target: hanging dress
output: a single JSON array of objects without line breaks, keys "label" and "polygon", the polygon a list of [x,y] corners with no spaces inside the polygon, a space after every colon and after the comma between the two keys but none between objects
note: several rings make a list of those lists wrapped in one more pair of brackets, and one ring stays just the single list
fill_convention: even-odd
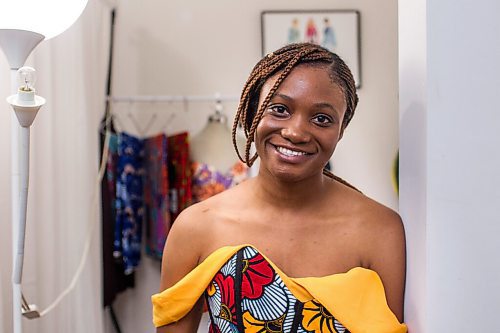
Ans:
[{"label": "hanging dress", "polygon": [[146,235],[146,253],[156,259],[161,259],[164,246],[171,225],[170,214],[169,185],[168,172],[168,149],[167,138],[163,133],[150,138],[144,139],[144,167],[145,171],[144,182],[144,199],[145,213]]},{"label": "hanging dress", "polygon": [[115,258],[123,257],[124,269],[125,274],[131,274],[139,264],[141,252],[141,247],[142,225],[144,213],[143,202],[143,164],[144,148],[142,140],[122,132],[118,138],[118,166],[116,182],[116,218],[114,244],[114,253]]},{"label": "hanging dress", "polygon": [[[124,275],[124,264],[121,257],[117,258],[113,257],[114,249],[114,241],[116,218],[116,174],[118,163],[118,137],[115,133],[111,133],[108,144],[108,157],[106,163],[106,167],[101,184],[101,204],[102,212],[101,216],[102,220],[102,276],[103,306],[111,306],[117,295],[128,288],[134,287],[135,282],[135,278],[134,274]],[[105,136],[102,130],[100,134],[101,155],[104,148],[105,140]],[[101,128],[105,126],[103,121]]]},{"label": "hanging dress", "polygon": [[197,162],[192,162],[192,195],[194,203],[202,201],[212,196],[238,184],[248,178],[248,167],[242,162],[238,160],[230,169],[225,172],[218,171],[213,167],[205,163]]},{"label": "hanging dress", "polygon": [[172,222],[176,219],[180,212],[186,208],[192,203],[191,184],[191,170],[189,160],[189,147],[188,132],[182,132],[168,137],[168,162],[169,170],[168,169],[169,178],[170,217]]}]

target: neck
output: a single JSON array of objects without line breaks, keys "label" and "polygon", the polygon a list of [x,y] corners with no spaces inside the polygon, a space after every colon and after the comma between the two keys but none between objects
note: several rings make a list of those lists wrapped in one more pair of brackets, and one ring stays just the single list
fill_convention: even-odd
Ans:
[{"label": "neck", "polygon": [[259,199],[276,207],[283,209],[289,208],[296,210],[301,208],[306,209],[312,205],[316,206],[320,202],[325,198],[328,191],[331,187],[332,180],[328,178],[321,173],[297,182],[288,182],[280,180],[275,177],[260,170],[258,175],[255,180],[256,182],[256,195]]}]

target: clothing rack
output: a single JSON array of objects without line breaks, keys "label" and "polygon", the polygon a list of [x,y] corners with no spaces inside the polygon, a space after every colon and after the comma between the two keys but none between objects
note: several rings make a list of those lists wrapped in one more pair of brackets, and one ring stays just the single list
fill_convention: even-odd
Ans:
[{"label": "clothing rack", "polygon": [[[226,119],[222,112],[223,107],[222,102],[239,102],[239,97],[232,95],[222,95],[217,93],[213,95],[142,95],[120,96],[108,96],[106,100],[108,104],[140,104],[147,103],[151,104],[162,103],[183,103],[185,112],[189,108],[188,104],[195,102],[215,102],[215,114],[209,117],[211,121],[216,120]],[[128,113],[129,118],[135,130],[139,136],[144,136],[157,121],[157,115],[156,113],[152,115],[146,125],[142,127],[137,120],[133,113],[129,112]],[[166,132],[169,125],[176,115],[175,113],[172,113],[168,119],[160,127],[162,132]],[[126,108],[113,108],[121,114],[120,110],[129,110]],[[125,128],[123,124],[117,123],[121,129]],[[115,122],[118,121],[115,117]]]},{"label": "clothing rack", "polygon": [[182,103],[197,102],[214,102],[218,103],[225,102],[239,102],[239,96],[231,95],[224,95],[216,94],[214,95],[146,95],[124,96],[108,96],[107,100],[112,103],[174,103],[178,102]]}]

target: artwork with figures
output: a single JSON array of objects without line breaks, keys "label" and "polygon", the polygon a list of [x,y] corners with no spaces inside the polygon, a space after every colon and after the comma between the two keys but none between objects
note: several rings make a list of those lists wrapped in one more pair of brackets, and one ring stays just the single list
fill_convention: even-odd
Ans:
[{"label": "artwork with figures", "polygon": [[264,55],[287,44],[303,42],[309,42],[320,45],[341,56],[352,70],[358,89],[361,85],[360,35],[360,15],[358,11],[352,10],[325,10],[323,11],[264,11],[261,15],[262,39],[262,54]]}]

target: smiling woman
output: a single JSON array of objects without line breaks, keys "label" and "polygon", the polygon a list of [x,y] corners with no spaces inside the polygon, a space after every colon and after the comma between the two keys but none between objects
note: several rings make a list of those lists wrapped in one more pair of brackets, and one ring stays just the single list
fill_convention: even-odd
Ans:
[{"label": "smiling woman", "polygon": [[[343,180],[324,170],[353,115],[358,99],[353,78],[349,69],[337,55],[317,45],[303,43],[288,45],[263,58],[254,68],[243,90],[233,129],[233,140],[238,156],[250,167],[259,156],[261,160],[258,175],[231,189],[190,207],[181,213],[170,232],[163,256],[161,292],[153,296],[154,322],[160,332],[196,332],[203,305],[206,301],[210,319],[210,332],[373,332],[377,333],[406,332],[406,326],[402,324],[405,271],[405,240],[403,227],[398,214],[365,196]],[[238,151],[235,139],[236,128],[241,123],[247,139],[244,156]],[[251,144],[255,144],[256,154],[250,156]]]},{"label": "smiling woman", "polygon": [[[255,142],[257,153],[261,158],[261,172],[270,172],[276,177],[280,176],[272,170],[278,170],[285,177],[296,180],[310,176],[316,176],[318,170],[325,166],[332,155],[336,145],[341,136],[342,130],[342,122],[345,113],[346,105],[343,92],[336,83],[331,80],[326,66],[320,67],[309,67],[305,65],[300,65],[292,71],[270,100],[268,106],[265,110],[255,132]],[[267,96],[279,77],[277,73],[263,84],[261,96]]]}]

